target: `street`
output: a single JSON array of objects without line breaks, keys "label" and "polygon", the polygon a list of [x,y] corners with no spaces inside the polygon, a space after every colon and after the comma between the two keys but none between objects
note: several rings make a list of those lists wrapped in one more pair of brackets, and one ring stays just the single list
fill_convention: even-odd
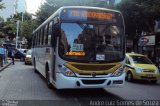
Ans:
[{"label": "street", "polygon": [[[0,73],[0,100],[54,100],[60,103],[61,104],[66,104],[66,102],[69,102],[69,105],[73,104],[74,105],[78,104],[76,105],[83,104],[88,105],[90,100],[98,100],[105,99],[105,100],[114,99],[114,100],[121,99],[114,95],[102,89],[92,89],[72,90],[67,90],[57,91],[53,89],[48,89],[44,78],[41,75],[34,73],[32,65],[24,65],[24,62],[22,62],[16,61],[14,66],[11,64],[10,66]],[[65,102],[60,102],[63,101]]]},{"label": "street", "polygon": [[[86,89],[76,90],[78,89],[72,90],[60,90],[60,91],[53,89],[48,89],[44,78],[39,74],[34,73],[32,65],[24,65],[24,62],[15,61],[15,65],[10,64],[10,66],[0,73],[0,100],[32,100],[32,102],[36,102],[41,104],[45,103],[49,103],[54,101],[55,104],[59,103],[61,105],[74,105],[72,106],[78,105],[76,106],[83,105],[88,105],[92,103],[90,102],[94,100],[97,101],[101,101],[106,100],[104,101],[117,100],[160,100],[160,91],[159,93],[160,87],[160,82],[159,80],[157,84],[152,84],[148,82],[140,81],[131,83],[126,81],[124,87],[120,88],[115,88],[95,89]],[[39,102],[37,101],[42,100],[44,101]]]}]

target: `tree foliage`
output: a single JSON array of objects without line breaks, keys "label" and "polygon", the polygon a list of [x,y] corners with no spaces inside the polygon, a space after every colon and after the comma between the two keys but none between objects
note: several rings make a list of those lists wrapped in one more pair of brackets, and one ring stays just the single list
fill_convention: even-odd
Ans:
[{"label": "tree foliage", "polygon": [[3,37],[7,36],[11,39],[15,38],[17,33],[17,22],[19,19],[19,27],[18,31],[19,37],[20,39],[24,37],[26,37],[32,34],[33,28],[34,30],[37,26],[36,22],[34,21],[36,20],[32,20],[32,18],[31,14],[27,13],[22,13],[24,14],[20,13],[15,14],[12,18],[12,16],[9,18],[8,18],[6,22],[2,22],[2,24],[0,26],[1,32],[3,32]]},{"label": "tree foliage", "polygon": [[129,36],[129,37],[133,37],[137,34],[138,35],[142,33],[142,32],[146,32],[150,33],[154,32],[155,19],[156,20],[160,20],[160,0],[122,0],[120,4],[117,6],[117,10],[118,9],[123,13],[125,21],[126,29],[126,34],[130,35]]},{"label": "tree foliage", "polygon": [[4,37],[4,34],[2,28],[3,26],[4,20],[1,16],[0,18],[0,37]]},{"label": "tree foliage", "polygon": [[[99,7],[112,8],[113,6],[114,5],[110,5],[104,0],[104,1],[102,0],[101,2],[97,0],[45,0],[47,1],[43,4],[41,6],[39,9],[39,10],[36,14],[38,23],[41,24],[43,22],[52,14],[58,9],[63,6],[92,6]],[[115,0],[111,0],[109,1],[113,1]]]},{"label": "tree foliage", "polygon": [[2,0],[0,0],[0,9],[6,8],[4,7],[4,3],[2,3]]},{"label": "tree foliage", "polygon": [[[2,28],[4,20],[0,15],[0,37],[4,37],[3,29]],[[1,2],[3,1],[1,0],[0,1],[0,10],[6,7],[2,6],[5,4]]]}]

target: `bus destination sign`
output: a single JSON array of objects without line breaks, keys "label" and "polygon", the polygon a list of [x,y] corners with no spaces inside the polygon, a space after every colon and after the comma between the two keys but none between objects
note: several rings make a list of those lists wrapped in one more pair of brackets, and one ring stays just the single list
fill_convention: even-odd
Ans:
[{"label": "bus destination sign", "polygon": [[94,11],[82,11],[74,10],[70,10],[69,13],[70,16],[73,17],[80,17],[89,18],[102,19],[112,19],[112,17],[113,17],[111,13],[98,12]]},{"label": "bus destination sign", "polygon": [[91,10],[77,9],[68,9],[68,10],[66,9],[64,10],[63,11],[61,15],[63,20],[103,20],[101,21],[108,20],[112,20],[115,16],[116,15],[112,13],[114,12],[99,11],[100,10],[96,11]]}]

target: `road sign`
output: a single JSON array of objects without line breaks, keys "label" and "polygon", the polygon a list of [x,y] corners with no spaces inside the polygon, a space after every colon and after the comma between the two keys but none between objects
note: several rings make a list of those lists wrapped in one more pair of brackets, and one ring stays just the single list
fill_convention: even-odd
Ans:
[{"label": "road sign", "polygon": [[144,36],[145,37],[141,37],[140,40],[140,44],[142,45],[146,45],[149,41],[149,39],[148,38]]},{"label": "road sign", "polygon": [[139,45],[144,46],[150,46],[155,45],[155,35],[151,35],[153,36],[142,36],[139,40]]}]

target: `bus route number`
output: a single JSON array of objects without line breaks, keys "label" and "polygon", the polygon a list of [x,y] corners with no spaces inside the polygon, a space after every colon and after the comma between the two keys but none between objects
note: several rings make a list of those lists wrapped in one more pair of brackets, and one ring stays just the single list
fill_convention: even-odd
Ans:
[{"label": "bus route number", "polygon": [[83,51],[83,44],[76,44],[74,43],[72,47],[72,51]]}]

